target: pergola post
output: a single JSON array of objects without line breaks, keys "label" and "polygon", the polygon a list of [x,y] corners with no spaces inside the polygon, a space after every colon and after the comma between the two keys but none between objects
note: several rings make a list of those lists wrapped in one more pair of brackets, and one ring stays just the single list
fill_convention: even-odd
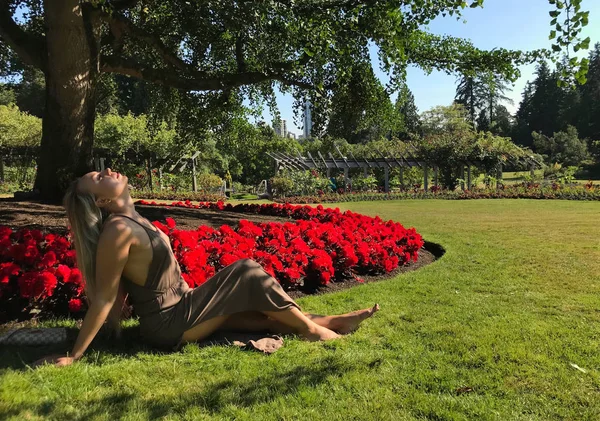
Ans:
[{"label": "pergola post", "polygon": [[438,166],[435,166],[434,169],[434,185],[437,189],[439,182],[439,170]]},{"label": "pergola post", "polygon": [[159,190],[161,191],[163,190],[162,177],[163,176],[162,171],[162,167],[161,165],[158,169],[159,186]]},{"label": "pergola post", "polygon": [[472,188],[472,176],[471,167],[469,164],[467,167],[467,189],[470,191]]},{"label": "pergola post", "polygon": [[384,167],[384,176],[385,182],[384,189],[386,193],[389,193],[389,169],[388,167]]},{"label": "pergola post", "polygon": [[530,166],[530,173],[532,180],[535,178],[535,163],[532,162]]},{"label": "pergola post", "polygon": [[424,167],[424,191],[427,192],[428,192],[428,168],[427,163]]},{"label": "pergola post", "polygon": [[399,170],[399,178],[400,184],[403,188],[404,186],[404,167],[401,166]]},{"label": "pergola post", "polygon": [[500,161],[497,166],[497,178],[496,176],[497,183],[496,181],[497,190],[500,190],[502,183],[502,179],[503,175],[502,170],[502,164]]},{"label": "pergola post", "polygon": [[344,182],[345,184],[344,188],[346,189],[349,184],[350,184],[349,181],[348,171],[349,173],[348,167],[344,167]]},{"label": "pergola post", "polygon": [[197,192],[197,186],[196,173],[195,158],[192,158],[191,160],[192,172],[192,179],[193,191],[196,192]]},{"label": "pergola post", "polygon": [[151,157],[148,157],[147,161],[148,171],[148,178],[149,188],[152,193],[153,190],[153,186],[152,167],[152,162]]}]

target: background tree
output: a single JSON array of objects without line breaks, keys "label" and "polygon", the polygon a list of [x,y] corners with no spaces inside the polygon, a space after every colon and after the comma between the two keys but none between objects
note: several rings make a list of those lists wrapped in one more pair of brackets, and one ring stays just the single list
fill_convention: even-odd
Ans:
[{"label": "background tree", "polygon": [[414,96],[406,84],[404,84],[398,93],[395,105],[395,111],[398,116],[398,129],[395,134],[399,139],[407,139],[412,137],[421,135],[421,123],[418,109],[416,105]]},{"label": "background tree", "polygon": [[0,147],[4,148],[13,147],[32,147],[39,146],[41,140],[42,126],[42,122],[40,118],[28,114],[19,110],[15,104],[8,105],[0,105]]},{"label": "background tree", "polygon": [[548,164],[560,163],[566,166],[579,166],[583,164],[587,164],[591,157],[585,140],[579,138],[578,133],[576,128],[569,125],[565,131],[555,133],[550,137],[540,133],[534,132],[532,134],[536,151],[544,156]]},{"label": "background tree", "polygon": [[361,63],[351,68],[348,80],[343,79],[338,82],[331,101],[331,110],[329,120],[324,134],[334,138],[343,138],[353,144],[367,141],[388,135],[397,129],[399,121],[399,115],[395,112],[387,91],[375,75],[369,63]]},{"label": "background tree", "polygon": [[575,124],[581,136],[581,137],[596,140],[600,140],[600,43],[596,43],[589,55],[589,71],[587,75],[587,83],[578,87],[579,99],[579,106],[577,109],[576,122]]},{"label": "background tree", "polygon": [[479,85],[479,81],[475,76],[469,75],[462,75],[457,79],[458,84],[455,97],[455,103],[462,104],[469,114],[470,120],[475,125],[479,111],[483,107],[484,99],[480,96],[481,92],[481,89]]}]

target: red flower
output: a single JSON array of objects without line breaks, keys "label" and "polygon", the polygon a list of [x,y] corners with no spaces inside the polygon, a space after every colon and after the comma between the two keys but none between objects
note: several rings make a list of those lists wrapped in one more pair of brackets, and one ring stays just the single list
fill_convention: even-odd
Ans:
[{"label": "red flower", "polygon": [[68,266],[62,264],[57,267],[55,271],[55,275],[59,275],[63,282],[68,283],[70,278],[71,270]]},{"label": "red flower", "polygon": [[27,298],[41,297],[43,298],[52,296],[57,284],[57,280],[54,274],[47,271],[39,272],[32,271],[24,274],[19,278],[18,283],[21,296]]},{"label": "red flower", "polygon": [[175,228],[176,224],[176,223],[173,218],[167,217],[165,220],[167,224],[167,227],[171,230]]},{"label": "red flower", "polygon": [[8,284],[10,276],[16,275],[20,272],[20,268],[17,264],[10,262],[0,263],[0,284]]},{"label": "red flower", "polygon": [[81,299],[75,298],[69,300],[68,305],[69,311],[73,313],[76,313],[81,311],[83,306]]},{"label": "red flower", "polygon": [[52,251],[48,251],[42,258],[38,265],[39,268],[49,268],[54,266],[57,262],[56,254]]}]

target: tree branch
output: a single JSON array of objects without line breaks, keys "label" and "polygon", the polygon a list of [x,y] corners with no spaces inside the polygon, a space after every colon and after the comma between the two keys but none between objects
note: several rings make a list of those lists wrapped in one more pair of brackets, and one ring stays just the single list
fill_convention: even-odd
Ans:
[{"label": "tree branch", "polygon": [[192,70],[191,65],[183,61],[170,51],[159,38],[137,27],[129,20],[122,16],[114,14],[111,15],[100,10],[96,9],[96,13],[98,13],[99,17],[109,24],[112,33],[117,41],[121,41],[124,35],[127,34],[147,44],[158,52],[165,62],[181,70],[186,71]]},{"label": "tree branch", "polygon": [[246,70],[246,64],[243,52],[243,43],[241,35],[238,35],[236,39],[235,49],[236,55],[236,60],[238,68],[238,72],[245,72]]},{"label": "tree branch", "polygon": [[47,58],[46,46],[44,37],[35,36],[23,30],[12,18],[7,0],[0,0],[0,36],[17,54],[24,63],[31,65],[45,71],[46,69],[46,56]]},{"label": "tree branch", "polygon": [[215,75],[211,75],[205,72],[196,72],[190,78],[177,75],[168,69],[160,70],[149,68],[131,59],[112,56],[103,56],[101,60],[101,71],[127,75],[152,82],[187,91],[199,91],[220,90],[272,80],[276,80],[286,85],[299,87],[307,89],[315,89],[312,84],[302,81],[289,78],[277,72],[256,72],[224,73]]},{"label": "tree branch", "polygon": [[112,5],[113,10],[118,11],[129,9],[135,6],[139,1],[140,0],[114,0],[110,1],[110,3],[111,7]]}]

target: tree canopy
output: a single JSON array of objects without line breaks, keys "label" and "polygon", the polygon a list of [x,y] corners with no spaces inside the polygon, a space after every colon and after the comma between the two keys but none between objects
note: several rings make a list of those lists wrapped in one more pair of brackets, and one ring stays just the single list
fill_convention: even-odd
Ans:
[{"label": "tree canopy", "polygon": [[[407,65],[415,65],[427,71],[436,69],[452,73],[470,74],[491,72],[509,80],[519,77],[518,66],[567,50],[585,48],[589,40],[578,39],[582,27],[587,24],[588,14],[581,10],[581,0],[548,0],[556,7],[552,13],[553,25],[566,13],[566,20],[556,33],[552,51],[513,51],[502,48],[485,51],[477,48],[468,40],[429,33],[421,29],[439,15],[459,16],[466,7],[483,7],[483,0],[386,0],[374,2],[354,0],[256,1],[92,0],[0,0],[0,71],[3,76],[22,74],[27,65],[42,70],[46,81],[44,123],[36,185],[44,196],[56,198],[72,176],[90,168],[96,107],[112,107],[113,103],[98,101],[100,92],[109,97],[114,82],[99,76],[103,73],[128,76],[163,88],[154,89],[156,109],[166,114],[192,114],[187,105],[223,108],[239,105],[241,99],[249,99],[252,106],[259,107],[266,104],[274,109],[276,86],[294,96],[299,111],[308,98],[316,115],[328,115],[332,98],[340,81],[346,80],[358,63],[369,63],[369,44],[377,45],[383,69],[390,75],[389,90],[401,89]],[[588,62],[569,59],[564,75],[584,80]],[[186,122],[177,125],[185,131]]]}]

